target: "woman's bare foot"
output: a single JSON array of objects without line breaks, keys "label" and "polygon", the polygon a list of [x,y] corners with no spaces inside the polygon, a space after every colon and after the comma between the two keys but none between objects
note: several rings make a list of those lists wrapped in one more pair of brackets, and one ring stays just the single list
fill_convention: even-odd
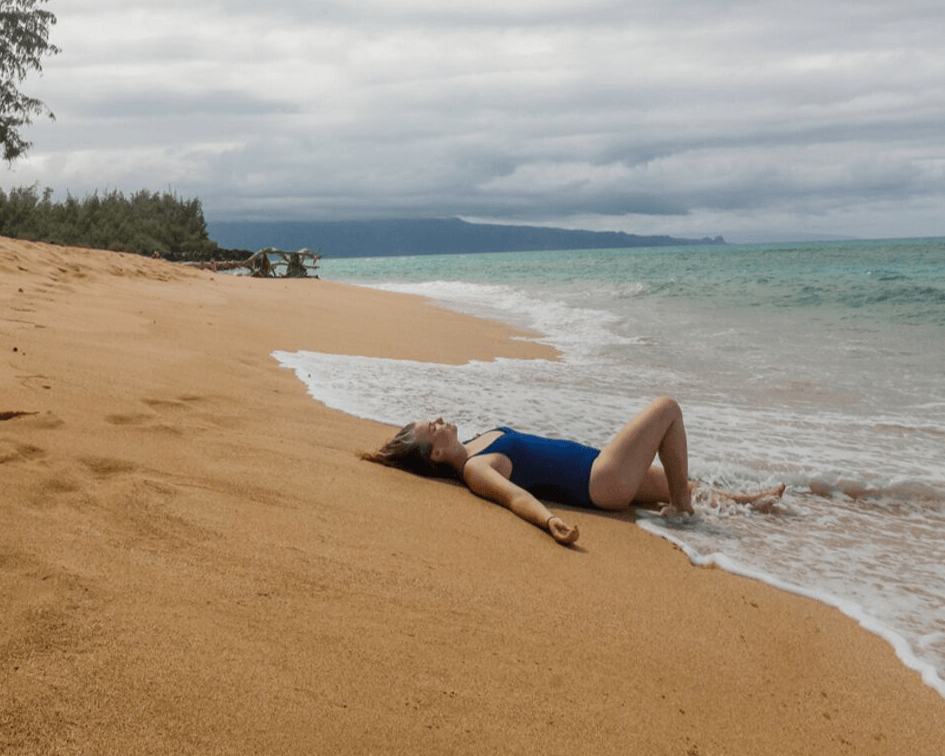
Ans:
[{"label": "woman's bare foot", "polygon": [[785,491],[785,485],[783,483],[776,487],[763,492],[750,494],[741,494],[722,492],[712,492],[725,497],[737,503],[744,504],[754,504],[762,499],[774,497],[780,499]]},{"label": "woman's bare foot", "polygon": [[[758,511],[764,513],[779,513],[784,511],[780,504],[786,487],[782,482],[780,485],[771,489],[756,493],[736,493],[717,490],[706,486],[709,496],[708,504],[713,507],[719,507],[722,499],[738,504],[748,504]],[[691,489],[703,488],[696,483]]]},{"label": "woman's bare foot", "polygon": [[677,507],[671,504],[667,504],[659,509],[659,515],[662,517],[668,517],[679,516],[683,514],[695,515],[695,511],[692,504],[691,495],[692,488],[690,486],[690,496],[689,500]]}]

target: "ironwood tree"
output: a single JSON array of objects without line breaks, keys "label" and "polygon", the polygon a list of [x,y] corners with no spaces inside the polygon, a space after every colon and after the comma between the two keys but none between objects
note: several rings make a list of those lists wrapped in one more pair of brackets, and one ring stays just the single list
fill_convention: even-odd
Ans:
[{"label": "ironwood tree", "polygon": [[41,60],[44,56],[58,54],[61,50],[49,42],[49,30],[57,22],[54,14],[38,7],[44,0],[0,0],[0,142],[2,146],[4,159],[9,165],[24,154],[32,144],[22,138],[20,131],[23,127],[32,123],[32,117],[45,114],[54,119],[53,114],[42,101],[22,93],[19,88],[24,79],[30,71],[42,71]]}]

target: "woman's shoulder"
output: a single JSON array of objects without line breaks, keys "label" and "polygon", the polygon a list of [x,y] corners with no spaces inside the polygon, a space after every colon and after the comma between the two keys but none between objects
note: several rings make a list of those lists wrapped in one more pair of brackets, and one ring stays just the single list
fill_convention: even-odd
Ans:
[{"label": "woman's shoulder", "polygon": [[[507,479],[511,476],[512,464],[510,459],[500,451],[493,452],[489,447],[491,442],[482,451],[469,454],[463,466],[462,473],[463,480],[468,484],[474,479],[488,477],[496,472],[502,477]],[[501,433],[496,437],[501,437]]]},{"label": "woman's shoulder", "polygon": [[498,427],[479,434],[470,440],[464,443],[469,459],[481,453],[487,449],[497,440],[507,433],[511,429]]}]

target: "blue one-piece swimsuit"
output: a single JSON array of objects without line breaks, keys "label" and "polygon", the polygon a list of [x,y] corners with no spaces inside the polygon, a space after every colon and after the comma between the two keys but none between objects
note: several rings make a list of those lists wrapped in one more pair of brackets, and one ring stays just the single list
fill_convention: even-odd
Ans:
[{"label": "blue one-piece swimsuit", "polygon": [[474,456],[491,453],[501,453],[512,462],[511,482],[540,498],[576,507],[595,508],[589,496],[589,483],[592,464],[600,453],[598,449],[567,440],[556,440],[519,432],[507,427],[498,427],[504,434]]}]

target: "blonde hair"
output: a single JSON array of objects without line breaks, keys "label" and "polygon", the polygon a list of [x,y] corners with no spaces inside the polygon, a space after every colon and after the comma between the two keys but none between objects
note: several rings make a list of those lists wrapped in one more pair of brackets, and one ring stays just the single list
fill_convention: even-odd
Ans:
[{"label": "blonde hair", "polygon": [[435,463],[431,457],[432,447],[429,443],[416,441],[414,431],[415,423],[410,423],[402,428],[376,452],[362,453],[360,459],[400,469],[424,476],[455,477],[455,471],[448,465]]}]

